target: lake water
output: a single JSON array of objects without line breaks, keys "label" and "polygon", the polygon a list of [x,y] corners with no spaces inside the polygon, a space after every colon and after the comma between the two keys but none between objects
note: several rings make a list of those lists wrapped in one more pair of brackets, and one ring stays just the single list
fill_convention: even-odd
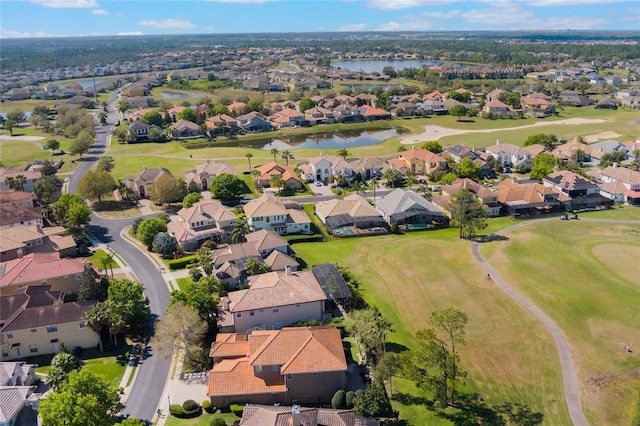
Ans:
[{"label": "lake water", "polygon": [[288,137],[282,136],[263,146],[262,150],[269,150],[276,148],[281,151],[309,148],[322,148],[326,149],[333,148],[344,148],[364,146],[377,144],[399,134],[396,128],[386,130],[365,131],[359,130],[354,131],[347,130],[336,132],[319,133],[311,135],[295,136]]},{"label": "lake water", "polygon": [[434,66],[441,65],[441,62],[436,61],[424,60],[357,60],[355,61],[344,61],[332,62],[331,65],[338,68],[347,69],[352,71],[361,70],[366,73],[377,72],[381,74],[384,68],[388,66],[392,67],[396,70],[400,70],[408,68],[419,68],[424,65],[429,66]]},{"label": "lake water", "polygon": [[353,85],[345,84],[340,84],[340,86],[349,88],[351,91],[355,91],[358,88],[369,90],[376,88],[381,88],[384,92],[392,88],[404,89],[405,86],[401,84],[357,84],[359,85],[351,84]]},{"label": "lake water", "polygon": [[162,97],[166,99],[192,98],[204,98],[205,96],[206,95],[191,93],[189,93],[175,92],[166,91],[162,93]]},{"label": "lake water", "polygon": [[[83,88],[81,89],[93,88],[93,81],[91,80],[85,80],[81,81],[76,81],[65,83],[60,84],[57,86],[61,89],[65,88],[67,84],[78,84]],[[105,80],[101,79],[96,79],[95,82],[96,86],[103,82]]]}]

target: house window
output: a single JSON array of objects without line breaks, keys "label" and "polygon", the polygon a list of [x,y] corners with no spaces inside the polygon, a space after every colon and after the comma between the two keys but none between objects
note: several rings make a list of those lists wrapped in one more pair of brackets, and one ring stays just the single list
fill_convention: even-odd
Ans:
[{"label": "house window", "polygon": [[254,372],[256,373],[260,373],[262,371],[262,367],[261,365],[258,365],[254,366]]},{"label": "house window", "polygon": [[279,312],[279,309],[277,308],[273,308],[273,313],[275,313]]},{"label": "house window", "polygon": [[76,280],[80,280],[82,276],[82,274],[80,273],[79,273],[75,274],[75,276]]},{"label": "house window", "polygon": [[314,372],[313,371],[312,376],[318,376],[318,372]]},{"label": "house window", "polygon": [[280,370],[280,366],[278,365],[273,365],[272,367],[272,371],[277,372],[281,371]]},{"label": "house window", "polygon": [[255,311],[250,311],[250,316],[254,316],[255,315]]},{"label": "house window", "polygon": [[53,325],[55,326],[47,326],[46,330],[47,330],[48,334],[49,333],[57,332],[58,331],[57,326]]},{"label": "house window", "polygon": [[239,312],[236,314],[237,318],[240,318],[241,317],[241,313]]},{"label": "house window", "polygon": [[296,304],[296,307],[300,307],[302,305],[300,304]]},{"label": "house window", "polygon": [[13,337],[13,333],[10,332],[6,333],[7,340],[8,339],[12,339]]},{"label": "house window", "polygon": [[65,275],[64,278],[64,280],[68,280],[69,279],[69,275]]},{"label": "house window", "polygon": [[37,328],[32,328],[29,330],[33,333],[35,333],[37,330]]},{"label": "house window", "polygon": [[33,344],[31,345],[29,345],[30,354],[31,353],[36,353],[38,352],[37,345]]},{"label": "house window", "polygon": [[293,381],[294,379],[293,375],[289,374],[287,376],[287,381]]},{"label": "house window", "polygon": [[2,351],[2,355],[3,357],[7,357],[9,356],[9,352],[8,351],[3,349]]},{"label": "house window", "polygon": [[38,245],[42,245],[43,244],[43,240],[40,238],[39,237],[36,241],[37,246]]},{"label": "house window", "polygon": [[79,328],[82,329],[86,328],[86,321],[80,321],[78,324]]},{"label": "house window", "polygon": [[260,313],[264,312],[264,309],[260,309],[259,312],[262,312]]},{"label": "house window", "polygon": [[28,241],[25,243],[26,247],[30,247],[32,246],[31,241]]}]

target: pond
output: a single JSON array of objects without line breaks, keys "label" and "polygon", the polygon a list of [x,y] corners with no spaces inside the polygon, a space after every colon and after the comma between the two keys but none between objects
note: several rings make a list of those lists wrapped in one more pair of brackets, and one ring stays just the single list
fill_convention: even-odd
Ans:
[{"label": "pond", "polygon": [[405,86],[401,84],[349,84],[339,84],[343,87],[348,87],[351,91],[355,91],[359,88],[369,90],[371,90],[375,88],[379,88],[383,90],[383,91],[387,91],[392,88],[404,89]]},{"label": "pond", "polygon": [[166,91],[162,93],[162,98],[169,99],[190,98],[205,98],[205,95],[201,94],[192,93],[174,92]]},{"label": "pond", "polygon": [[261,148],[264,150],[269,150],[276,148],[281,151],[309,148],[322,148],[326,149],[333,148],[345,148],[372,145],[380,143],[399,134],[397,129],[389,129],[385,130],[366,131],[358,130],[343,130],[336,132],[319,133],[310,135],[290,136],[281,136],[272,140]]},{"label": "pond", "polygon": [[437,61],[423,60],[358,60],[354,61],[339,61],[330,63],[333,67],[351,70],[352,71],[361,70],[365,73],[379,72],[381,75],[384,68],[389,66],[394,68],[394,70],[400,70],[408,68],[419,68],[424,65],[429,66],[434,66],[441,65],[441,62]]},{"label": "pond", "polygon": [[[79,84],[82,88],[83,89],[92,88],[93,86],[93,81],[91,80],[84,80],[80,81],[75,81],[64,83],[58,85],[58,88],[63,89],[69,84]],[[103,79],[96,79],[94,84],[98,85],[104,81]]]}]

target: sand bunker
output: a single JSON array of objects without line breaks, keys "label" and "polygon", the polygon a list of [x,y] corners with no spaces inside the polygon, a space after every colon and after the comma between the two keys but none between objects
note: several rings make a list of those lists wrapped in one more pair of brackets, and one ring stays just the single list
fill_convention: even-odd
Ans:
[{"label": "sand bunker", "polygon": [[429,141],[436,141],[444,137],[461,134],[476,133],[488,133],[511,130],[517,130],[526,128],[539,127],[554,125],[570,125],[593,124],[605,122],[607,120],[601,119],[570,118],[572,119],[553,121],[543,121],[532,124],[515,127],[477,130],[470,130],[454,129],[433,125],[427,125],[422,133],[415,135],[406,136],[401,141],[402,144],[411,144]]},{"label": "sand bunker", "polygon": [[616,133],[612,131],[605,131],[607,132],[602,132],[597,134],[585,136],[584,138],[585,142],[590,143],[596,142],[600,140],[609,139],[613,139],[623,136],[620,134]]}]

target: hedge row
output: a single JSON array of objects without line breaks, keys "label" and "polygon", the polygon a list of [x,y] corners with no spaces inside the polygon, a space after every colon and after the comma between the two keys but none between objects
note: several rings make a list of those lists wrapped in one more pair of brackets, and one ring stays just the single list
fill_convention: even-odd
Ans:
[{"label": "hedge row", "polygon": [[177,259],[170,260],[167,262],[170,270],[175,270],[182,269],[186,268],[189,264],[197,263],[197,255],[191,255],[189,256],[185,256],[181,258]]},{"label": "hedge row", "polygon": [[196,408],[192,410],[186,410],[183,405],[177,404],[171,404],[170,409],[170,413],[175,417],[185,419],[194,418],[200,416],[202,413],[202,409],[200,406],[196,406]]},{"label": "hedge row", "polygon": [[322,234],[314,234],[312,235],[300,235],[282,236],[289,244],[301,243],[306,242],[321,242],[325,240]]}]

